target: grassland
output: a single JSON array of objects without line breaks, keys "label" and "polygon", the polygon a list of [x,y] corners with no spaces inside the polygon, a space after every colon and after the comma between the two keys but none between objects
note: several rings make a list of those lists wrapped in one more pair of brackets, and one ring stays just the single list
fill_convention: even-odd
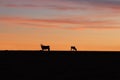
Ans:
[{"label": "grassland", "polygon": [[45,51],[10,51],[4,50],[6,51],[0,51],[0,69],[1,77],[6,78],[20,80],[42,80],[54,79],[55,80],[64,80],[68,79],[77,80],[82,80],[86,79],[89,80],[106,80],[110,79],[115,80],[120,80],[120,52],[118,51],[114,52],[116,51],[49,51],[51,52]]}]

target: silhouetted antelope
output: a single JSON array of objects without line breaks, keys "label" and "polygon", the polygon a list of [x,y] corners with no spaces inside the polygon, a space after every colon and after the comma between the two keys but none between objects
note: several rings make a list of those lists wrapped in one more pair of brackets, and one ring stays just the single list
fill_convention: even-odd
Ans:
[{"label": "silhouetted antelope", "polygon": [[41,44],[41,47],[42,51],[46,51],[46,50],[50,51],[50,46],[46,46]]},{"label": "silhouetted antelope", "polygon": [[71,46],[71,51],[77,51],[76,47],[75,46]]}]

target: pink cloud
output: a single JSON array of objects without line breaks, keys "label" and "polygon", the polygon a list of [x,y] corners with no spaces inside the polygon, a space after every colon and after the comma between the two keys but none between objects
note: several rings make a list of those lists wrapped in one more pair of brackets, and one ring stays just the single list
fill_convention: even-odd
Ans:
[{"label": "pink cloud", "polygon": [[[49,9],[62,10],[87,10],[85,9],[90,10],[108,10],[119,11],[120,7],[119,5],[109,4],[102,4],[92,3],[92,4],[84,2],[85,1],[79,2],[77,3],[73,1],[74,2],[67,1],[53,0],[41,0],[43,1],[39,0],[41,1],[37,0],[32,1],[34,0],[25,0],[24,2],[26,3],[22,4],[18,4],[12,3],[13,4],[7,3],[0,6],[9,7],[18,8],[19,7],[34,8],[45,8]],[[16,0],[12,0],[10,1],[16,2]],[[22,0],[21,2],[23,2]]]},{"label": "pink cloud", "polygon": [[[79,21],[74,20],[76,19],[71,20],[67,19],[62,19],[58,18],[54,19],[32,19],[28,18],[16,17],[0,17],[0,21],[6,23],[14,24],[23,25],[37,27],[42,27],[55,28],[70,29],[74,30],[85,29],[119,29],[120,27],[119,28],[120,23],[113,20],[102,20],[100,21],[101,20],[95,21],[90,21],[92,20],[84,21],[85,20],[81,21],[83,20]],[[71,27],[65,27],[67,26],[73,26]]]},{"label": "pink cloud", "polygon": [[30,4],[20,5],[12,4],[8,4],[4,6],[9,7],[14,7],[12,8],[21,7],[25,7],[34,8],[35,7],[36,8],[41,6],[39,6]]}]

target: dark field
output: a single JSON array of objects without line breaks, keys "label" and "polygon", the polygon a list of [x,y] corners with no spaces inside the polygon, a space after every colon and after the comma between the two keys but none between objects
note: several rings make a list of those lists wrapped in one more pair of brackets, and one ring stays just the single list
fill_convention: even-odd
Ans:
[{"label": "dark field", "polygon": [[110,80],[108,79],[116,80],[120,80],[120,52],[111,52],[105,51],[107,52],[83,51],[76,51],[78,52],[70,51],[49,51],[51,52],[44,51],[46,52],[40,51],[0,51],[0,73],[1,73],[0,77],[6,79],[6,78],[20,80],[60,80],[70,80],[68,79],[77,80],[86,80],[84,79],[91,80]]}]

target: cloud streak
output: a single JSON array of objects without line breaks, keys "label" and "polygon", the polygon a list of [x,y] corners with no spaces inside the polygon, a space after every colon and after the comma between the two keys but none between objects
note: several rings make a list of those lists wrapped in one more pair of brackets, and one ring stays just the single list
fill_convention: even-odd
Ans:
[{"label": "cloud streak", "polygon": [[[5,0],[4,3],[5,4],[0,5],[1,6],[15,8],[21,8],[19,7],[25,8],[23,7],[28,8],[44,8],[48,9],[63,10],[83,10],[90,9],[97,10],[98,8],[98,10],[102,9],[100,10],[104,9],[117,10],[117,12],[120,8],[120,1],[116,0],[45,0],[43,1],[39,0],[41,1],[35,0],[36,1],[31,0],[27,0],[23,1],[21,0],[21,3],[19,0],[19,3],[14,3],[18,1],[14,0],[11,0],[11,4],[8,0]],[[25,2],[24,4],[19,4],[22,3]]]},{"label": "cloud streak", "polygon": [[[14,0],[1,0],[2,3],[0,5],[1,6],[5,8],[11,8],[11,9],[15,10],[19,10],[19,8],[23,10],[23,11],[27,9],[25,8],[30,8],[31,11],[31,13],[27,13],[35,16],[36,15],[34,14],[38,12],[40,16],[47,17],[45,18],[37,18],[15,17],[0,17],[0,21],[7,23],[17,24],[17,23],[22,25],[37,26],[42,27],[40,26],[55,28],[73,29],[76,30],[80,28],[88,29],[107,29],[109,28],[114,29],[118,29],[120,24],[120,14],[119,16],[120,12],[120,1],[116,0],[18,0],[20,1]],[[51,15],[51,13],[54,18],[49,18]],[[16,15],[18,15],[22,14],[22,11]],[[32,12],[33,10],[34,12],[36,8],[36,12],[33,13]],[[16,8],[16,9],[14,9],[12,8]],[[70,11],[70,12],[68,11],[69,9]],[[56,15],[56,17],[53,16]],[[24,12],[23,15],[25,14]],[[17,13],[16,11],[15,13]],[[47,13],[48,12],[50,13]]]},{"label": "cloud streak", "polygon": [[28,18],[16,17],[0,17],[0,21],[5,23],[8,24],[6,23],[15,24],[29,26],[35,27],[46,28],[44,27],[49,28],[53,28],[66,29],[71,30],[69,29],[73,30],[86,29],[119,29],[120,27],[119,28],[120,23],[112,20],[98,20],[94,21],[88,20],[87,21],[83,20],[78,21],[73,19],[74,20],[64,19],[59,19],[61,18],[53,19],[32,19]]}]

